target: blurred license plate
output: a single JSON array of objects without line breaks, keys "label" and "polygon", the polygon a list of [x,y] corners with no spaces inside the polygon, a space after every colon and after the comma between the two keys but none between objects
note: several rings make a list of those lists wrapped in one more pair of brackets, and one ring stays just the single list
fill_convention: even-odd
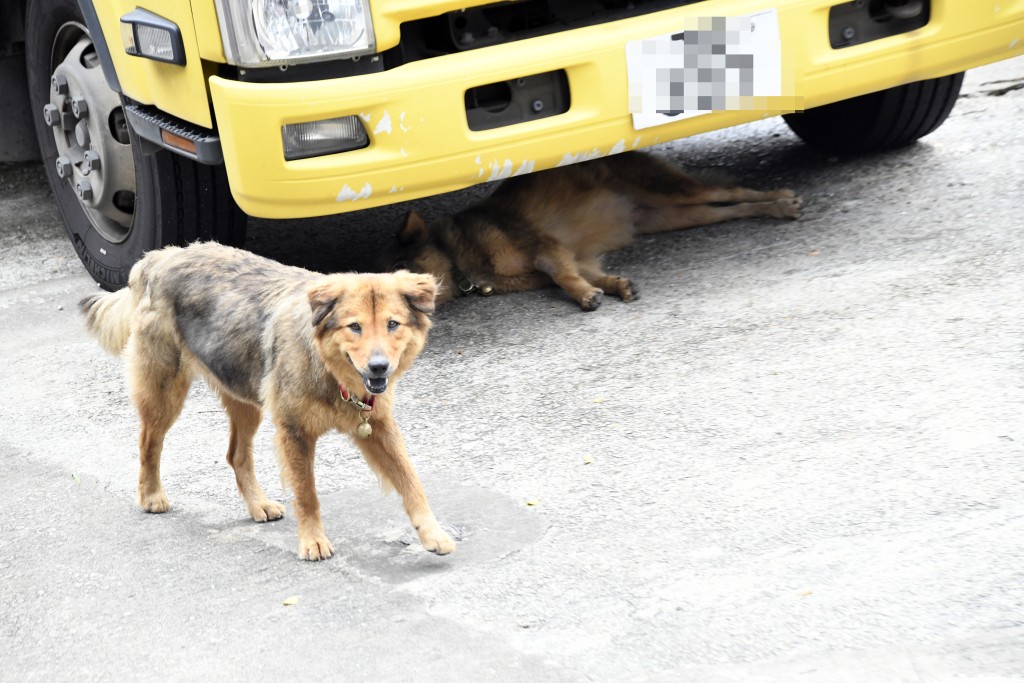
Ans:
[{"label": "blurred license plate", "polygon": [[761,98],[781,95],[781,50],[777,11],[773,9],[742,17],[697,17],[685,19],[680,30],[652,38],[628,42],[626,48],[629,106],[637,130],[715,111],[752,109],[764,106]]}]

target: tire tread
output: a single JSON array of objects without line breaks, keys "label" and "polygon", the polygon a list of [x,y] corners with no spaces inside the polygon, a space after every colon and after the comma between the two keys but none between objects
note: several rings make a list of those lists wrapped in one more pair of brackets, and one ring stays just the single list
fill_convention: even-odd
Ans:
[{"label": "tire tread", "polygon": [[850,154],[879,151],[906,146],[931,133],[948,117],[958,97],[963,78],[963,72],[943,77],[915,82],[797,113],[784,115],[784,119],[794,133],[806,143],[827,153]]}]

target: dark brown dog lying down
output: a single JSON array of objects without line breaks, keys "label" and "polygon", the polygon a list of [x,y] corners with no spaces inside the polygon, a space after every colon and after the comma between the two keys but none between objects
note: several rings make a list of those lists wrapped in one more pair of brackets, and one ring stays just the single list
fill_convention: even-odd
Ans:
[{"label": "dark brown dog lying down", "polygon": [[425,345],[437,287],[432,275],[403,272],[369,275],[348,273],[325,275],[277,263],[241,250],[209,243],[149,252],[131,271],[128,287],[117,292],[88,296],[80,304],[88,328],[108,352],[125,356],[130,391],[140,417],[138,502],[147,512],[162,513],[170,506],[159,475],[164,437],[182,410],[192,379],[201,375],[219,395],[231,422],[228,460],[249,513],[258,523],[283,517],[284,506],[268,498],[254,476],[253,439],[265,408],[272,413],[284,481],[294,490],[300,558],[320,561],[335,552],[324,531],[314,479],[314,449],[319,436],[334,428],[351,436],[385,487],[397,490],[424,549],[443,555],[455,550],[454,540],[439,526],[408,456],[392,411],[395,380],[408,369]]},{"label": "dark brown dog lying down", "polygon": [[796,219],[800,216],[801,200],[790,190],[761,191],[706,183],[649,154],[633,152],[507,179],[486,200],[428,226],[419,214],[410,212],[398,236],[398,244],[390,265],[434,275],[439,281],[438,304],[478,288],[484,294],[523,291],[558,284],[587,312],[597,309],[605,292],[628,302],[637,298],[637,287],[626,278],[605,273],[600,261],[603,254],[629,245],[635,236],[701,226],[738,218],[763,217]]}]

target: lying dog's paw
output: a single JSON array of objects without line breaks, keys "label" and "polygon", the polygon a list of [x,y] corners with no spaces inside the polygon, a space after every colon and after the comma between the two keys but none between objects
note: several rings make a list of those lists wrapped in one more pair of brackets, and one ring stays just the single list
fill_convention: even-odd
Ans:
[{"label": "lying dog's paw", "polygon": [[619,278],[619,295],[623,302],[631,302],[640,298],[638,286],[632,281],[626,278]]},{"label": "lying dog's paw", "polygon": [[267,499],[257,501],[248,506],[249,513],[256,522],[265,522],[280,519],[284,516],[285,508],[281,504]]},{"label": "lying dog's paw", "polygon": [[773,209],[773,215],[778,218],[785,218],[796,219],[801,217],[802,200],[798,197],[779,199],[775,201],[775,205]]},{"label": "lying dog's paw", "polygon": [[321,535],[312,535],[305,537],[300,536],[299,543],[299,558],[304,560],[313,561],[325,560],[332,556],[334,552],[333,546],[325,536]]},{"label": "lying dog's paw", "polygon": [[579,302],[582,310],[589,312],[599,308],[603,300],[603,294],[601,290],[595,288],[584,296]]},{"label": "lying dog's paw", "polygon": [[425,528],[421,527],[418,531],[420,541],[424,549],[438,555],[446,555],[456,550],[456,544],[449,534],[443,530],[440,526],[435,524],[432,528]]},{"label": "lying dog's paw", "polygon": [[169,501],[163,490],[152,493],[144,494],[140,491],[138,501],[140,506],[147,512],[152,513],[165,513],[169,508]]}]

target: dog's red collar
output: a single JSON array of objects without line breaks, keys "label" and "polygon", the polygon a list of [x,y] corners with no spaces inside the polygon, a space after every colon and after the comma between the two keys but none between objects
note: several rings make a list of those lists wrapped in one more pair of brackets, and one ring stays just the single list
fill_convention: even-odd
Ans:
[{"label": "dog's red collar", "polygon": [[351,393],[339,382],[338,385],[342,401],[351,404],[361,411],[371,411],[374,405],[376,396],[370,395],[363,400],[358,399]]},{"label": "dog's red collar", "polygon": [[465,296],[475,291],[479,291],[482,296],[490,296],[494,291],[493,286],[489,284],[479,285],[475,283],[464,273],[457,267],[453,265],[452,270],[452,275],[460,292]]},{"label": "dog's red collar", "polygon": [[356,435],[364,439],[369,438],[373,431],[369,421],[370,414],[373,408],[375,400],[375,395],[368,396],[365,401],[357,398],[353,395],[339,382],[338,385],[341,397],[343,402],[351,404],[359,411],[361,422],[357,426],[355,430]]}]

